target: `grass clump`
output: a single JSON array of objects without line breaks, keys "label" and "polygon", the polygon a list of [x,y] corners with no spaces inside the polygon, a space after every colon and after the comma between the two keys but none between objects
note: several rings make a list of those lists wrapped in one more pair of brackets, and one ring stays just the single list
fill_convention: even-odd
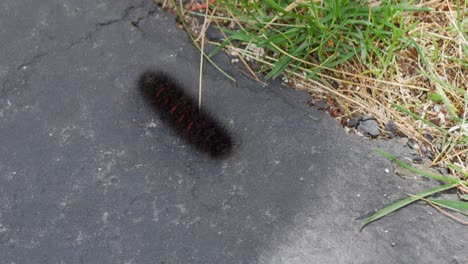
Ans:
[{"label": "grass clump", "polygon": [[337,0],[327,1],[275,1],[225,0],[213,2],[213,13],[205,16],[206,20],[216,23],[226,34],[226,38],[214,52],[224,49],[239,56],[243,62],[250,60],[261,64],[260,71],[266,73],[267,78],[276,78],[282,76],[283,80],[298,88],[310,91],[313,97],[326,99],[331,105],[331,114],[344,124],[348,118],[361,114],[371,113],[380,123],[383,131],[386,123],[394,121],[400,133],[418,141],[421,154],[433,159],[433,164],[445,167],[462,166],[466,172],[468,161],[468,126],[467,122],[468,88],[468,36],[468,3],[457,0],[439,2],[409,1],[382,1],[378,2]]},{"label": "grass clump", "polygon": [[[207,42],[218,47],[207,58],[222,50],[236,57],[249,71],[248,75],[260,81],[256,73],[265,73],[267,78],[279,78],[298,89],[308,90],[314,99],[324,99],[330,104],[330,114],[344,124],[348,119],[360,114],[370,114],[377,119],[381,127],[381,135],[385,135],[385,124],[391,121],[395,123],[399,134],[415,141],[420,155],[432,159],[432,165],[447,168],[450,175],[441,175],[444,185],[410,197],[380,212],[377,218],[367,219],[367,223],[417,200],[423,200],[440,209],[451,207],[464,212],[468,194],[467,179],[468,155],[468,79],[468,2],[459,0],[439,1],[362,1],[334,0],[328,1],[310,0],[280,1],[266,0],[216,0],[202,1],[195,5],[190,1],[184,6],[181,1],[163,0],[163,5],[172,4],[195,43],[200,42],[208,25],[213,24],[225,34],[225,39],[218,42]],[[461,201],[443,201],[423,198],[450,188],[457,188]],[[250,61],[260,66],[258,71],[253,71]],[[396,162],[393,156],[380,153]],[[204,25],[197,23],[201,17]]]},{"label": "grass clump", "polygon": [[327,70],[331,74],[336,67],[344,63],[355,64],[359,63],[367,67],[366,74],[380,76],[385,72],[396,51],[406,48],[410,44],[405,35],[417,26],[402,15],[405,11],[429,11],[429,8],[416,8],[403,4],[393,4],[389,1],[384,1],[380,6],[369,6],[367,1],[358,1],[336,0],[319,3],[306,1],[297,1],[288,5],[288,1],[275,1],[269,0],[256,2],[242,0],[238,1],[226,1],[222,2],[229,11],[245,25],[239,30],[222,29],[231,35],[229,41],[235,40],[254,45],[265,50],[265,55],[276,58],[266,77],[278,78],[287,69],[293,69],[286,75],[290,75],[302,68],[307,73],[307,77],[317,79],[325,83],[321,76],[316,74]]}]

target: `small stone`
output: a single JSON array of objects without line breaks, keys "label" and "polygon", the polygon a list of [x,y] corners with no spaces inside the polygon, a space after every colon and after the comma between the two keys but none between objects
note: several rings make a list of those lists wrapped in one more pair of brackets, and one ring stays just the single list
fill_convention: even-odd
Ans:
[{"label": "small stone", "polygon": [[397,127],[396,127],[395,123],[391,120],[385,124],[385,127],[388,132],[394,135],[396,132]]},{"label": "small stone", "polygon": [[437,116],[440,121],[440,124],[445,124],[446,122],[444,113],[440,112],[442,113],[437,114],[439,115]]},{"label": "small stone", "polygon": [[427,149],[425,146],[421,146],[421,149],[422,153],[427,153],[428,150]]},{"label": "small stone", "polygon": [[416,150],[420,150],[420,148],[418,144],[414,141],[410,139],[407,144],[409,148],[410,147],[412,149]]},{"label": "small stone", "polygon": [[433,138],[431,134],[427,133],[424,134],[424,139],[425,137],[428,141],[432,142]]},{"label": "small stone", "polygon": [[247,50],[252,52],[254,54],[255,58],[259,58],[264,56],[265,52],[265,50],[263,48],[259,47],[255,44],[253,43],[248,43],[246,47]]},{"label": "small stone", "polygon": [[398,141],[399,142],[403,144],[407,144],[409,140],[407,137],[401,137],[397,139]]},{"label": "small stone", "polygon": [[329,108],[329,106],[327,102],[323,100],[318,100],[314,102],[313,101],[312,106],[318,110],[328,110]]},{"label": "small stone", "polygon": [[218,42],[223,40],[224,38],[224,36],[220,30],[213,26],[209,26],[205,32],[205,34],[206,38],[212,41],[216,41]]},{"label": "small stone", "polygon": [[379,127],[377,121],[373,118],[369,116],[364,116],[364,117],[360,122],[357,128],[360,131],[365,135],[369,135],[373,137],[380,135]]},{"label": "small stone", "polygon": [[412,159],[412,162],[416,164],[421,164],[423,160],[421,157],[416,157]]},{"label": "small stone", "polygon": [[430,152],[426,152],[426,157],[430,160],[434,160],[435,158],[434,154]]},{"label": "small stone", "polygon": [[442,152],[443,148],[442,149],[442,145],[439,141],[437,144],[436,142],[436,147],[439,152]]},{"label": "small stone", "polygon": [[363,118],[363,116],[359,115],[350,119],[348,119],[346,124],[348,127],[352,127],[356,128],[359,124],[359,123]]},{"label": "small stone", "polygon": [[339,87],[339,83],[336,81],[332,79],[327,78],[326,80],[334,89],[338,89]]},{"label": "small stone", "polygon": [[448,175],[449,174],[449,170],[448,169],[444,167],[440,167],[439,169],[440,173],[442,173],[444,175]]}]

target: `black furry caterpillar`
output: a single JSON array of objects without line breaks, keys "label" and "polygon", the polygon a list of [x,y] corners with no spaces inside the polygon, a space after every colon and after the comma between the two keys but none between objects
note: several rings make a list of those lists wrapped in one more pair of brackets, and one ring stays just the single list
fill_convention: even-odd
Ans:
[{"label": "black furry caterpillar", "polygon": [[138,87],[148,103],[159,113],[161,119],[171,127],[184,139],[199,150],[209,154],[212,158],[222,158],[230,154],[233,146],[233,142],[227,130],[207,112],[198,109],[194,99],[185,93],[181,85],[173,78],[169,75],[163,72],[150,70],[141,74],[138,83]]}]

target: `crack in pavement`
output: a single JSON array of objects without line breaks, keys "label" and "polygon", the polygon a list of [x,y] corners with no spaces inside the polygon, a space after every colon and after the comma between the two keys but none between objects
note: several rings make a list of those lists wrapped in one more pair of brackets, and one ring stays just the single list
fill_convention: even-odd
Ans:
[{"label": "crack in pavement", "polygon": [[131,5],[124,9],[123,14],[123,15],[118,18],[110,19],[106,21],[100,22],[99,21],[96,25],[97,29],[103,26],[107,26],[121,21],[125,21],[129,16],[132,10],[138,7],[138,9],[142,5],[138,6]]},{"label": "crack in pavement", "polygon": [[51,55],[63,52],[66,52],[75,47],[90,40],[105,27],[112,25],[119,22],[130,22],[131,25],[144,35],[145,34],[139,27],[140,22],[155,14],[158,7],[154,3],[147,12],[143,12],[145,15],[138,15],[133,18],[130,18],[134,11],[140,8],[144,8],[144,2],[138,6],[130,5],[123,10],[122,15],[118,18],[109,19],[109,20],[96,23],[93,31],[85,32],[83,36],[71,41],[67,46],[60,48],[52,48],[46,51],[42,51],[26,61],[16,66],[16,71],[9,72],[4,78],[1,84],[0,93],[4,96],[10,92],[16,90],[15,88],[19,82],[27,80],[30,74],[23,76],[17,75],[28,69],[32,65],[39,63],[45,58]]},{"label": "crack in pavement", "polygon": [[47,52],[42,52],[34,56],[33,58],[26,62],[21,64],[16,67],[18,71],[19,70],[22,69],[26,69],[28,66],[33,64],[41,60],[41,59],[49,54],[49,51],[45,51]]},{"label": "crack in pavement", "polygon": [[139,17],[135,17],[137,18],[133,20],[132,19],[131,24],[140,31],[142,31],[139,27],[139,23],[143,20],[155,14],[157,7],[158,6],[153,6],[153,8],[148,11],[146,15]]},{"label": "crack in pavement", "polygon": [[[129,21],[128,17],[129,18],[133,10],[143,7],[143,3],[137,6],[131,5],[124,9],[123,14],[119,18],[115,18],[105,21],[96,23],[94,31],[87,32],[80,38],[72,41],[69,45],[64,48],[55,50],[51,49],[33,56],[34,57],[16,67],[17,71],[24,70],[29,66],[38,63],[48,55],[55,54],[61,52],[65,52],[79,45],[92,39],[94,35],[102,30],[102,28],[119,22],[125,21]],[[131,25],[132,25],[141,31],[138,26],[141,21],[147,18],[155,13],[157,6],[153,5],[149,11],[143,16],[136,17],[136,19],[130,20]]]}]

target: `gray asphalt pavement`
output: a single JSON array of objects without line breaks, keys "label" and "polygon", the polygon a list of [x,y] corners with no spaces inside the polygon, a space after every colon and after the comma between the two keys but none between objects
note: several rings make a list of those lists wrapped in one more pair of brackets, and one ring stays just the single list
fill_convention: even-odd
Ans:
[{"label": "gray asphalt pavement", "polygon": [[407,179],[397,176],[391,163],[373,152],[376,147],[405,158],[416,154],[401,143],[372,141],[345,133],[338,123],[325,113],[314,111],[307,105],[308,95],[285,87],[274,81],[263,87],[240,73],[222,53],[213,59],[237,80],[237,84],[228,80],[209,64],[205,62],[203,103],[232,133],[235,143],[234,153],[225,160],[213,160],[193,149],[166,127],[144,102],[136,88],[136,80],[141,72],[151,67],[172,72],[194,96],[197,92],[199,68],[199,54],[184,32],[176,27],[173,15],[165,12],[149,1],[108,0],[92,1],[50,0],[46,1],[4,0],[0,4],[0,264],[57,263],[63,264],[238,263],[301,263],[468,263],[467,229],[438,213],[423,203],[416,203],[362,229],[362,218],[410,194],[439,184],[421,179]]}]

